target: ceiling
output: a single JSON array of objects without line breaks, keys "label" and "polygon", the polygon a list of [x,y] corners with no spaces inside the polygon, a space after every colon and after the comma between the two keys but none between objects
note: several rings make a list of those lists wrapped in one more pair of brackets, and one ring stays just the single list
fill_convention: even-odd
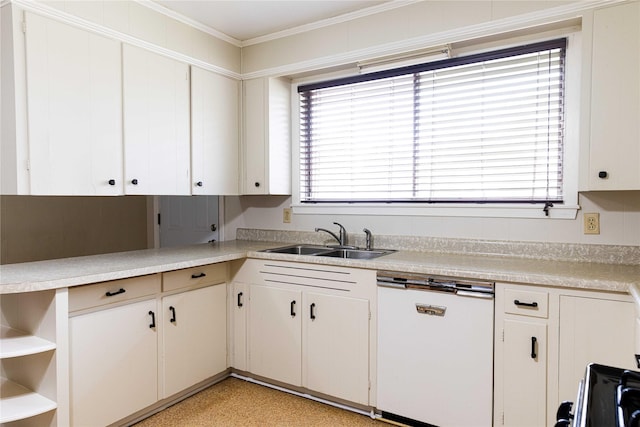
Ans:
[{"label": "ceiling", "polygon": [[239,41],[243,41],[308,24],[375,6],[390,0],[356,0],[352,1],[340,0],[293,0],[285,1],[265,0],[261,1],[245,0],[226,1],[222,0],[154,0],[160,5],[188,18],[227,35]]}]

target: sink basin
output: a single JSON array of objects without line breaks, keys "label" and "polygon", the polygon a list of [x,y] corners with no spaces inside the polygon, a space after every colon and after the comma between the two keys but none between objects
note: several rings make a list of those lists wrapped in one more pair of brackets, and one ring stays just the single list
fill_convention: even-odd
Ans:
[{"label": "sink basin", "polygon": [[368,250],[353,248],[334,248],[325,246],[298,244],[296,245],[292,245],[262,250],[262,252],[299,255],[318,256],[342,258],[353,259],[373,259],[396,251],[393,250]]},{"label": "sink basin", "polygon": [[325,252],[332,251],[332,249],[325,246],[305,245],[291,245],[289,246],[281,247],[270,249],[263,250],[263,252],[276,253],[284,254],[307,255],[314,255],[319,254]]},{"label": "sink basin", "polygon": [[318,256],[331,257],[354,259],[373,259],[394,252],[393,250],[372,250],[350,249],[337,249],[317,254]]}]

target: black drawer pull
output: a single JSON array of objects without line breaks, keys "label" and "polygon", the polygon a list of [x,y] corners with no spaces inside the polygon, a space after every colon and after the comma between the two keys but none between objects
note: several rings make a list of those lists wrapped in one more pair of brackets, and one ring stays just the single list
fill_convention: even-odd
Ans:
[{"label": "black drawer pull", "polygon": [[315,303],[312,303],[310,306],[310,319],[314,320],[316,319],[315,312]]},{"label": "black drawer pull", "polygon": [[175,323],[176,321],[176,311],[174,307],[172,306],[170,306],[169,309],[170,310],[172,315],[171,316],[170,321],[171,323]]},{"label": "black drawer pull", "polygon": [[295,306],[296,302],[294,299],[290,304],[290,315],[293,317],[297,316],[296,315],[295,310]]},{"label": "black drawer pull", "polygon": [[243,305],[242,300],[243,292],[239,292],[237,296],[237,305],[238,307],[242,307]]},{"label": "black drawer pull", "polygon": [[149,311],[148,313],[151,317],[151,325],[150,323],[149,328],[154,328],[156,327],[155,318],[155,313],[153,311]]},{"label": "black drawer pull", "polygon": [[514,304],[517,306],[530,307],[534,308],[538,307],[538,303],[536,302],[528,303],[522,302],[516,299],[515,301],[514,299]]},{"label": "black drawer pull", "polygon": [[105,294],[105,296],[109,297],[125,293],[127,291],[123,288],[121,288],[117,291],[113,292],[107,291]]},{"label": "black drawer pull", "polygon": [[192,274],[191,277],[192,278],[194,279],[199,278],[205,277],[207,275],[204,273],[200,273],[198,274]]},{"label": "black drawer pull", "polygon": [[537,357],[536,346],[537,342],[537,338],[535,337],[531,337],[531,357],[532,359],[536,359]]}]

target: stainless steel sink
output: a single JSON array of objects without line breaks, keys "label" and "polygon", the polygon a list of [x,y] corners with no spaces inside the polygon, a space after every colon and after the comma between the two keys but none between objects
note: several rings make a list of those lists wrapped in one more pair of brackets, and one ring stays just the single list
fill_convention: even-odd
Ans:
[{"label": "stainless steel sink", "polygon": [[353,248],[334,248],[325,246],[298,244],[262,250],[262,252],[299,255],[317,256],[341,258],[354,259],[373,259],[396,251],[393,250],[368,250]]},{"label": "stainless steel sink", "polygon": [[317,254],[318,256],[329,257],[345,258],[350,259],[373,259],[396,251],[391,250],[373,250],[351,249],[338,249],[330,251]]},{"label": "stainless steel sink", "polygon": [[314,255],[326,252],[332,251],[333,249],[325,246],[309,245],[291,245],[287,246],[281,247],[276,248],[263,250],[262,252],[277,253],[284,254],[307,255]]}]

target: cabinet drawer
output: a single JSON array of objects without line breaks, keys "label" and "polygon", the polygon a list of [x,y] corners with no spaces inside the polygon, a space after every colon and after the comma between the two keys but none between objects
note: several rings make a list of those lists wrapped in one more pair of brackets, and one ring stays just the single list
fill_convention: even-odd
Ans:
[{"label": "cabinet drawer", "polygon": [[511,289],[505,289],[504,308],[504,312],[506,313],[529,316],[533,317],[546,318],[548,317],[548,301],[549,297],[548,292],[543,292],[527,290]]},{"label": "cabinet drawer", "polygon": [[163,288],[165,292],[187,287],[216,284],[227,281],[227,263],[219,263],[167,272],[162,274]]},{"label": "cabinet drawer", "polygon": [[119,280],[69,288],[69,310],[70,312],[128,300],[158,293],[161,291],[161,278],[159,274],[142,276]]}]

